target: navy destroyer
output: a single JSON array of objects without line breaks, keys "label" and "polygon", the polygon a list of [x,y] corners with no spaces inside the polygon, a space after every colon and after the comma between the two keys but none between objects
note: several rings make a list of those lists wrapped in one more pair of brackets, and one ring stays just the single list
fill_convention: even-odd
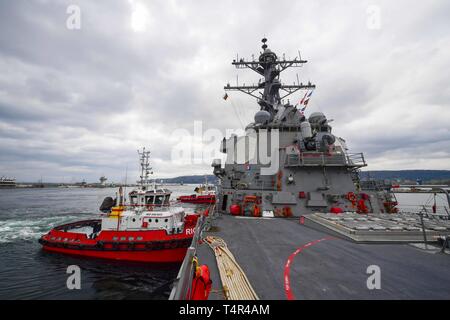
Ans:
[{"label": "navy destroyer", "polygon": [[[257,85],[225,85],[225,91],[239,91],[255,97],[260,107],[253,122],[248,125],[244,136],[232,136],[224,139],[220,147],[227,157],[224,165],[217,159],[212,164],[214,174],[219,178],[215,208],[199,221],[192,244],[188,251],[171,294],[171,299],[185,299],[191,297],[193,275],[199,263],[208,265],[213,289],[207,298],[212,299],[442,299],[450,299],[450,259],[447,248],[450,231],[449,215],[431,212],[409,213],[398,212],[395,196],[390,187],[367,181],[359,181],[359,170],[367,165],[363,154],[350,152],[344,139],[333,134],[329,119],[321,111],[305,115],[306,100],[315,88],[314,84],[297,82],[291,85],[282,84],[279,74],[292,67],[298,67],[308,62],[300,58],[286,59],[269,50],[265,37],[258,60],[235,60],[231,63],[239,69],[250,69],[262,77]],[[300,104],[293,105],[286,98],[300,90],[308,90]]]}]

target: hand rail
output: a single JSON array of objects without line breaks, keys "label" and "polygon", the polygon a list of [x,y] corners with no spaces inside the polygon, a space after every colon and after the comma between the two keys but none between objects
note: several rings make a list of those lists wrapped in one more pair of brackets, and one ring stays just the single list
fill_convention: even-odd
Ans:
[{"label": "hand rail", "polygon": [[310,165],[327,166],[340,166],[338,165],[353,167],[362,167],[367,165],[365,161],[363,153],[335,153],[313,152],[303,152],[299,154],[290,154],[286,155],[285,164],[288,166],[306,166]]}]

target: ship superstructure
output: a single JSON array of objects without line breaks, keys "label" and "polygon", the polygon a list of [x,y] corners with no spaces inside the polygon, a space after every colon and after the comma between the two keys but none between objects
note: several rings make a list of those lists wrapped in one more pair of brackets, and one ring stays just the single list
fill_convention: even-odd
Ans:
[{"label": "ship superstructure", "polygon": [[233,135],[222,142],[221,151],[227,154],[226,164],[222,167],[220,160],[213,160],[214,173],[220,180],[218,199],[218,211],[242,215],[263,215],[283,217],[299,216],[307,213],[336,211],[389,212],[393,210],[393,200],[389,194],[381,190],[363,191],[359,187],[358,170],[366,165],[363,153],[350,153],[345,140],[333,134],[329,119],[321,112],[313,112],[307,118],[302,109],[285,99],[299,90],[313,90],[316,86],[309,82],[305,84],[300,82],[290,85],[283,84],[280,79],[281,73],[289,68],[301,66],[307,62],[299,57],[289,60],[279,57],[269,49],[264,38],[261,53],[257,61],[235,60],[231,63],[239,69],[248,68],[263,77],[257,85],[227,85],[223,88],[227,91],[239,91],[256,98],[261,110],[255,114],[254,121],[247,126],[245,136],[240,137]]}]

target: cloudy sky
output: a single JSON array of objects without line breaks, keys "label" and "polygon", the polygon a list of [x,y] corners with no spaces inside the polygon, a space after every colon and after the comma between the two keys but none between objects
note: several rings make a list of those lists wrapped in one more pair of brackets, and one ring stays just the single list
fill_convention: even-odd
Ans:
[{"label": "cloudy sky", "polygon": [[[227,101],[222,99],[224,83],[235,82],[238,73],[240,83],[258,81],[257,74],[235,70],[230,63],[236,56],[249,58],[260,53],[261,37],[266,36],[273,51],[293,58],[299,52],[309,63],[282,76],[283,82],[292,83],[298,73],[301,80],[314,82],[317,86],[307,112],[322,111],[334,120],[334,133],[345,138],[352,151],[365,153],[370,169],[450,169],[450,24],[448,17],[450,2],[444,0],[414,2],[406,1],[206,1],[107,0],[103,1],[0,0],[0,175],[14,176],[20,181],[36,181],[42,176],[45,181],[95,181],[103,174],[113,181],[123,180],[127,166],[129,176],[135,175],[137,167],[136,149],[143,146],[151,147],[154,171],[161,177],[211,173],[210,158],[192,163],[172,161],[172,154],[180,143],[192,146],[193,156],[208,143],[207,139],[193,138],[195,121],[202,121],[202,130],[217,129],[224,133],[228,129],[239,129],[252,120],[257,107],[253,100],[234,92]],[[186,129],[183,139],[173,133]],[[298,92],[290,101],[300,99],[303,94]],[[80,20],[76,19],[77,7],[80,11]]]}]

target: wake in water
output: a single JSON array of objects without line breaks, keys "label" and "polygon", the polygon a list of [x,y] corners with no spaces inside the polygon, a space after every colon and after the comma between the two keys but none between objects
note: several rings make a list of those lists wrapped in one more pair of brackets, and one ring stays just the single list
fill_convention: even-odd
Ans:
[{"label": "wake in water", "polygon": [[0,221],[0,243],[6,243],[21,240],[29,241],[32,240],[36,240],[55,226],[71,222],[77,220],[97,218],[97,215],[86,213],[73,213],[71,214],[63,214],[47,217],[31,217],[19,219],[11,219]]}]

